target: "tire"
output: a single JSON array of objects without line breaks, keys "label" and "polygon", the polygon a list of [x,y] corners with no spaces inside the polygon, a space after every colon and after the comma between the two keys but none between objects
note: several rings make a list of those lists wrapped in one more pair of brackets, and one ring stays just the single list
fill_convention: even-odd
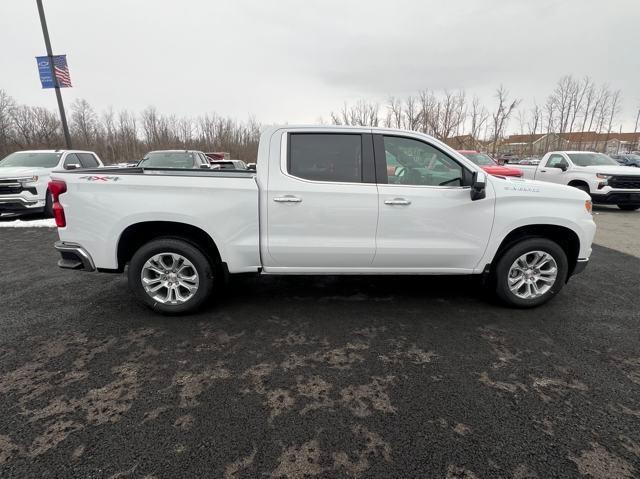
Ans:
[{"label": "tire", "polygon": [[44,213],[47,218],[52,218],[54,217],[53,210],[53,200],[52,195],[47,189],[46,195]]},{"label": "tire", "polygon": [[624,211],[634,211],[640,209],[640,205],[618,204],[618,208]]},{"label": "tire", "polygon": [[[568,261],[564,250],[555,242],[545,238],[530,238],[521,241],[510,247],[502,254],[497,262],[494,274],[495,293],[500,300],[510,306],[520,308],[529,308],[538,306],[545,303],[555,296],[562,288],[566,282],[568,273]],[[539,270],[539,274],[535,274],[537,268],[520,268],[519,266],[527,263],[535,264],[536,255],[540,258],[547,254],[553,261],[544,262]],[[525,281],[517,292],[511,291],[510,280],[518,279],[517,283],[513,284],[514,288],[521,281]],[[556,276],[552,283],[548,281],[552,276],[550,270],[553,266],[555,261]],[[526,283],[531,283],[535,285],[535,289]],[[527,291],[532,297],[521,297],[527,295]],[[516,265],[524,256],[524,261]],[[536,288],[540,294],[536,296]]]},{"label": "tire", "polygon": [[[138,299],[155,311],[165,314],[174,315],[196,312],[212,294],[214,283],[214,272],[221,270],[216,262],[209,259],[199,248],[184,240],[172,238],[161,238],[146,243],[135,252],[129,264],[128,273],[128,282],[131,289]],[[147,292],[147,288],[158,288],[153,292]]]}]

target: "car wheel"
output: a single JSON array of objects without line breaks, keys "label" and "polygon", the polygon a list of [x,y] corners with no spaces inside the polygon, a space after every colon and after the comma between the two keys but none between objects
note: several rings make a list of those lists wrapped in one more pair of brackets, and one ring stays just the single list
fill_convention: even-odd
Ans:
[{"label": "car wheel", "polygon": [[502,254],[496,265],[495,272],[495,290],[498,298],[508,305],[521,308],[535,307],[548,301],[560,291],[566,282],[568,271],[568,262],[565,252],[556,242],[543,238],[530,238],[522,241],[512,246]]},{"label": "car wheel", "polygon": [[46,194],[45,205],[44,213],[47,218],[52,218],[54,217],[53,208],[53,198],[51,193],[47,190]]},{"label": "car wheel", "polygon": [[634,211],[640,209],[640,205],[618,204],[618,208],[624,211]]},{"label": "car wheel", "polygon": [[128,272],[128,281],[131,289],[140,300],[156,311],[166,314],[183,314],[193,312],[200,308],[210,295],[213,289],[214,281],[214,271],[218,270],[209,258],[197,247],[183,240],[170,238],[162,238],[147,243],[135,252],[130,262]]}]

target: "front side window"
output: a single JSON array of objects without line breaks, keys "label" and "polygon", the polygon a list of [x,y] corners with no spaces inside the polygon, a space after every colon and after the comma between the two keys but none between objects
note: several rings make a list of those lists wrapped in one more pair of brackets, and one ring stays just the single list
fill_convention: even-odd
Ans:
[{"label": "front side window", "polygon": [[404,137],[384,136],[384,145],[388,183],[406,185],[439,186],[463,186],[465,176],[463,167],[453,159],[434,147],[420,141]]},{"label": "front side window", "polygon": [[72,153],[71,153],[66,156],[63,167],[66,169],[76,168],[80,168],[82,166],[80,161],[76,154]]},{"label": "front side window", "polygon": [[7,167],[33,167],[52,168],[56,167],[62,155],[61,153],[21,152],[17,152],[9,155],[0,162],[0,168]]},{"label": "front side window", "polygon": [[77,155],[83,168],[95,168],[99,166],[99,164],[95,157],[92,154],[88,153],[78,153]]},{"label": "front side window", "polygon": [[288,173],[300,178],[317,181],[340,182],[362,182],[362,138],[360,134],[338,134],[290,133],[289,141]]},{"label": "front side window", "polygon": [[487,155],[483,153],[476,153],[466,152],[462,154],[474,163],[479,166],[495,166],[496,162],[492,158]]},{"label": "front side window", "polygon": [[608,156],[600,153],[569,153],[570,158],[574,164],[581,167],[592,166],[617,165],[617,162]]},{"label": "front side window", "polygon": [[551,155],[551,156],[547,162],[547,167],[552,168],[556,168],[567,167],[568,163],[566,159],[561,155]]}]

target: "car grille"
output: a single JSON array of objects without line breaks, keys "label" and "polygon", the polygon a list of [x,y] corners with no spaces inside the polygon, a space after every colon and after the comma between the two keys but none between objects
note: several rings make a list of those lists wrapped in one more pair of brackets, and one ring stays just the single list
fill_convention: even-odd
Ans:
[{"label": "car grille", "polygon": [[15,179],[0,179],[0,194],[14,194],[22,192],[22,185]]},{"label": "car grille", "polygon": [[624,189],[640,189],[640,176],[614,176],[608,180],[608,184],[613,188]]}]

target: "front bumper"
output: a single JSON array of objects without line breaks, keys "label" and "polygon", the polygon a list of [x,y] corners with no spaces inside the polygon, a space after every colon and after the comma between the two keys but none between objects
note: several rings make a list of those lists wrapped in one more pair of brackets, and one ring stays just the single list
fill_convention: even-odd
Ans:
[{"label": "front bumper", "polygon": [[0,195],[0,214],[5,213],[11,213],[15,214],[26,213],[33,213],[42,212],[45,208],[45,200],[39,200],[35,195],[32,199],[21,195]]},{"label": "front bumper", "polygon": [[594,204],[612,205],[623,204],[636,204],[640,205],[640,190],[623,191],[612,189],[605,194],[592,194],[591,196]]},{"label": "front bumper", "polygon": [[91,272],[96,270],[95,264],[87,251],[79,245],[74,243],[68,243],[61,241],[57,241],[54,246],[56,250],[60,253],[61,259],[57,262],[60,268],[86,271]]}]

